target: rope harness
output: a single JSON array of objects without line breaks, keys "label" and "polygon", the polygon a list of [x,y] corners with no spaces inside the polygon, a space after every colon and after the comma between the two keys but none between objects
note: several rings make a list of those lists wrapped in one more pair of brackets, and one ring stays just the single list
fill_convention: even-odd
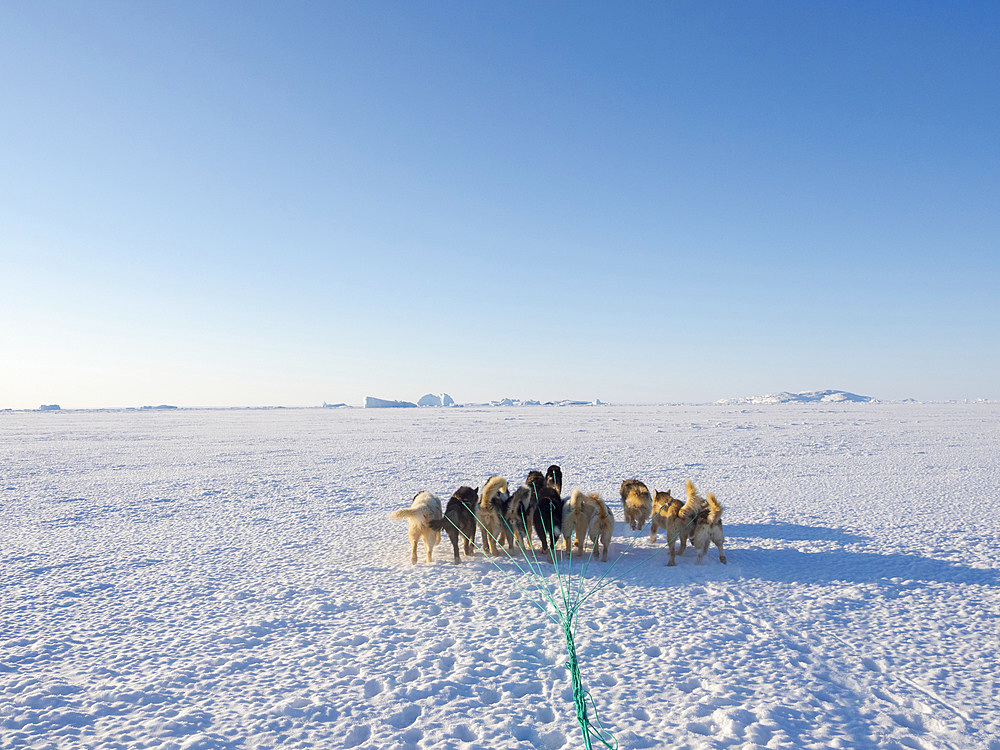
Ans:
[{"label": "rope harness", "polygon": [[[568,563],[564,580],[555,543],[551,545],[550,556],[556,575],[557,587],[551,586],[544,575],[533,545],[529,543],[528,551],[517,545],[522,554],[522,562],[515,558],[482,523],[477,522],[480,528],[507,557],[522,575],[528,576],[534,585],[536,594],[529,593],[517,578],[486,553],[484,549],[462,531],[449,517],[445,517],[465,539],[484,554],[485,559],[504,574],[525,597],[547,617],[561,627],[568,653],[567,668],[570,674],[577,720],[580,725],[586,750],[593,750],[595,740],[610,750],[618,750],[618,743],[614,735],[601,724],[593,695],[584,689],[575,642],[576,617],[581,607],[589,598],[617,580],[653,559],[659,552],[670,547],[697,519],[696,514],[660,548],[651,555],[611,578],[611,573],[627,552],[635,543],[645,527],[645,523],[636,531],[630,542],[588,591],[584,592],[584,576],[594,556],[596,544],[585,558],[574,588],[572,554],[568,554]],[[501,514],[508,538],[514,544],[513,530],[505,514]],[[519,512],[527,534],[528,525],[522,507]],[[554,525],[554,515],[550,506],[549,533]],[[532,482],[531,487],[537,505],[539,499],[537,489]],[[594,712],[592,721],[589,708]]]}]

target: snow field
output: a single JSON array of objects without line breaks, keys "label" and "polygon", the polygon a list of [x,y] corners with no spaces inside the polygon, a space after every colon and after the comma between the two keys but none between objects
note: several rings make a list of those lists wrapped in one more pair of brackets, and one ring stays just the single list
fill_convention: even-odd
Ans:
[{"label": "snow field", "polygon": [[[759,406],[502,408],[395,410],[258,410],[0,413],[0,747],[75,748],[559,748],[580,747],[561,631],[479,553],[455,566],[446,540],[435,549],[434,563],[410,566],[406,524],[385,517],[425,488],[445,500],[461,483],[479,487],[495,472],[518,484],[529,470],[558,462],[565,472],[564,495],[574,486],[601,493],[618,520],[611,560],[632,538],[623,524],[617,488],[629,476],[678,495],[686,478],[724,502],[728,565],[721,565],[712,547],[699,567],[690,549],[669,569],[663,543],[650,547],[646,529],[615,570],[622,576],[582,608],[576,638],[581,670],[605,727],[630,748],[999,748],[1000,579],[995,558],[1000,533],[1000,408],[995,405],[813,404]],[[591,563],[584,577],[594,582],[611,564]],[[513,564],[502,558],[496,564],[517,577]]]}]

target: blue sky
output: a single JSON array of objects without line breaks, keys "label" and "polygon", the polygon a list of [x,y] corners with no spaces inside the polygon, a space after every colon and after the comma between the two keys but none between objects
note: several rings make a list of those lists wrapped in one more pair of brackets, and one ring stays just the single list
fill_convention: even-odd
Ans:
[{"label": "blue sky", "polygon": [[365,395],[414,400],[424,393],[447,391],[461,403],[501,398],[579,398],[631,403],[698,402],[778,391],[839,388],[885,399],[1000,398],[1000,136],[1000,9],[993,3],[698,2],[6,3],[0,9],[0,408],[132,406],[165,403],[193,406],[360,404]]}]

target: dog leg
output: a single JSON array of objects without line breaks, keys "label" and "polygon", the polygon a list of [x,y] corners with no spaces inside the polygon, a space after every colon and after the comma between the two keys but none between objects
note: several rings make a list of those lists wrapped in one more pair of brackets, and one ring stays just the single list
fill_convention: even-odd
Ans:
[{"label": "dog leg", "polygon": [[424,534],[424,542],[426,550],[426,563],[432,563],[432,556],[433,548],[440,540],[440,532],[434,532],[432,531]]},{"label": "dog leg", "polygon": [[417,547],[419,540],[419,534],[413,533],[410,534],[411,548],[411,564],[416,564],[417,560]]},{"label": "dog leg", "polygon": [[721,529],[715,530],[718,533],[713,533],[711,540],[714,542],[718,549],[720,562],[724,564],[726,563],[726,557],[723,549],[724,539]]},{"label": "dog leg", "polygon": [[668,561],[667,566],[676,566],[675,555],[675,547],[676,539],[670,541],[670,556]]},{"label": "dog leg", "polygon": [[698,549],[698,553],[696,561],[698,565],[702,564],[703,558],[707,551],[709,544],[709,540],[706,540],[701,548]]}]

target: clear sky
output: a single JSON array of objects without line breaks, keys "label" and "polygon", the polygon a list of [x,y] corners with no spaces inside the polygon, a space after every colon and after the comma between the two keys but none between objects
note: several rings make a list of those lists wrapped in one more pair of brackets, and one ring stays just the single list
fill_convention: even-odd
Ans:
[{"label": "clear sky", "polygon": [[837,388],[885,399],[1000,399],[1000,5],[994,2],[466,2],[41,2],[0,3],[0,408],[140,406],[165,403],[188,406],[361,404],[365,395],[413,400],[428,392],[448,392],[460,403],[502,398],[587,399],[632,403],[695,402],[789,390]]}]

